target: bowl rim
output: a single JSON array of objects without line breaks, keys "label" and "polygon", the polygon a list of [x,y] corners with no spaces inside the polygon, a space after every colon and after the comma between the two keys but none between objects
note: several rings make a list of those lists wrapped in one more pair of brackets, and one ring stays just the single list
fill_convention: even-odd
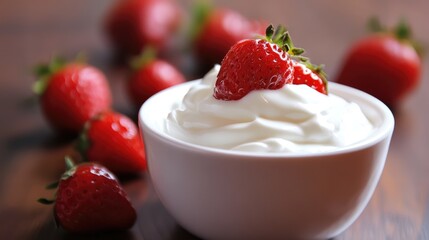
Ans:
[{"label": "bowl rim", "polygon": [[[343,97],[342,94],[348,94],[355,99],[363,100],[380,114],[384,117],[383,122],[369,137],[356,143],[337,149],[319,152],[250,152],[210,147],[194,144],[172,137],[165,132],[155,128],[148,123],[148,119],[153,114],[145,114],[149,105],[155,103],[161,96],[166,95],[171,91],[180,88],[185,88],[189,89],[192,85],[196,84],[202,79],[197,79],[173,86],[156,93],[143,103],[138,113],[138,119],[139,127],[142,132],[143,138],[149,134],[166,143],[175,147],[190,151],[209,154],[216,154],[226,156],[231,156],[251,158],[277,159],[292,158],[306,158],[330,156],[345,154],[362,150],[370,147],[378,143],[391,136],[393,133],[395,123],[393,115],[391,111],[383,102],[367,93],[357,89],[348,86],[333,82],[328,83],[331,91],[333,90],[334,94]],[[347,102],[351,100],[346,98]]]}]

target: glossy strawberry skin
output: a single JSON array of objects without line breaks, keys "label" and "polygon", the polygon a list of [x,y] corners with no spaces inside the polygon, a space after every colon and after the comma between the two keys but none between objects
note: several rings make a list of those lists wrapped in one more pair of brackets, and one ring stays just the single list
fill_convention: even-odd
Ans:
[{"label": "glossy strawberry skin", "polygon": [[174,0],[120,0],[114,5],[106,18],[105,25],[105,31],[109,39],[118,52],[124,55],[135,55],[140,53],[147,45],[161,49],[176,30],[181,21],[181,10]]},{"label": "glossy strawberry skin", "polygon": [[279,48],[276,44],[270,43],[265,40],[259,39],[257,40],[247,39],[239,42],[232,47],[223,60],[215,86],[214,97],[220,100],[239,100],[251,91],[261,89],[270,89],[272,90],[281,88],[285,84],[291,83],[293,79],[293,61],[286,52]]},{"label": "glossy strawberry skin", "polygon": [[73,233],[83,233],[122,230],[130,228],[134,223],[136,219],[136,213],[127,197],[126,193],[119,184],[114,175],[102,166],[91,163],[78,165],[71,176],[61,180],[59,184],[54,209],[54,213],[57,223],[66,230]]},{"label": "glossy strawberry skin", "polygon": [[263,35],[265,32],[266,24],[261,22],[251,21],[246,18],[234,10],[221,8],[217,9],[213,9],[209,14],[206,21],[196,39],[195,44],[196,52],[199,59],[204,61],[205,64],[212,65],[216,63],[220,63],[230,48],[236,43],[241,40],[249,38],[255,38],[259,35]]},{"label": "glossy strawberry skin", "polygon": [[109,111],[111,112],[105,112],[95,117],[88,123],[87,128],[84,133],[88,141],[88,147],[82,152],[88,161],[100,163],[114,173],[118,175],[134,174],[138,174],[146,170],[146,162],[144,144],[136,125],[131,119],[122,114]]},{"label": "glossy strawberry skin", "polygon": [[303,84],[307,85],[310,87],[320,92],[320,93],[327,94],[327,89],[325,84],[321,77],[308,68],[303,64],[295,62],[294,63],[293,65],[294,67],[293,81],[292,84],[297,84],[295,85]]},{"label": "glossy strawberry skin", "polygon": [[162,60],[154,60],[136,70],[132,75],[128,84],[128,88],[129,94],[134,104],[139,107],[150,97],[156,93],[169,87],[185,82],[185,78],[181,72],[180,72],[173,66],[167,62]]},{"label": "glossy strawberry skin", "polygon": [[336,82],[350,86],[364,91],[376,97],[388,105],[392,107],[396,105],[417,86],[421,72],[421,60],[413,47],[406,43],[401,42],[391,35],[384,35],[383,34],[370,36],[361,40],[354,45],[349,52],[346,58],[338,76]]},{"label": "glossy strawberry skin", "polygon": [[85,122],[98,113],[110,109],[112,100],[110,89],[107,80],[102,72],[92,66],[76,63],[71,63],[66,65],[51,76],[46,89],[41,96],[41,106],[45,117],[52,126],[62,132],[68,132],[76,134],[83,129]]}]

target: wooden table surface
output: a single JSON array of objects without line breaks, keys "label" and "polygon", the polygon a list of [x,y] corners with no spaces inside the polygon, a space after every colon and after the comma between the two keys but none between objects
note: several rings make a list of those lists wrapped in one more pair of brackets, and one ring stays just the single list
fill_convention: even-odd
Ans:
[{"label": "wooden table surface", "polygon": [[[41,205],[36,202],[37,197],[49,197],[51,193],[43,188],[46,184],[58,178],[63,170],[63,156],[73,152],[72,140],[57,136],[46,123],[36,102],[32,99],[31,86],[34,80],[31,70],[36,63],[48,61],[52,55],[58,54],[70,57],[81,51],[86,52],[90,63],[102,69],[109,79],[114,95],[114,109],[135,117],[135,112],[128,100],[123,87],[127,70],[112,63],[112,53],[101,30],[100,25],[113,0],[68,0],[64,1],[50,0],[36,1],[14,0],[0,0],[0,107],[1,111],[0,128],[0,239],[197,239],[178,225],[158,201],[147,175],[124,182],[124,186],[138,212],[138,220],[131,231],[106,235],[86,236],[71,236],[54,227],[51,207]],[[395,113],[396,126],[384,172],[373,197],[363,213],[351,227],[335,239],[429,239],[429,161],[428,157],[429,113],[427,104],[429,100],[428,87],[429,62],[425,61],[421,84],[417,90],[405,100]],[[296,44],[307,49],[307,54],[315,63],[325,63],[328,76],[335,76],[347,48],[355,41],[365,35],[365,23],[370,16],[378,15],[384,23],[391,25],[404,16],[413,27],[416,38],[426,45],[429,40],[428,16],[429,0],[402,1],[398,0],[358,1],[351,0],[341,1],[329,0],[325,1],[273,0],[259,1],[253,0],[213,1],[220,6],[229,6],[252,18],[261,18],[288,26]],[[184,70],[189,80],[199,76],[185,66],[193,61],[185,56],[170,60]],[[190,1],[179,1],[186,11]]]}]

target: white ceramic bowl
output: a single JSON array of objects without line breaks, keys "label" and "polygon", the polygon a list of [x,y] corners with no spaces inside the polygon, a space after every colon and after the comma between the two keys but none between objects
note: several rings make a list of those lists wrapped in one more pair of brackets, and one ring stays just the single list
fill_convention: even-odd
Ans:
[{"label": "white ceramic bowl", "polygon": [[182,98],[194,81],[163,90],[145,102],[139,113],[139,122],[145,143],[150,176],[161,201],[167,209],[183,227],[198,236],[207,239],[327,239],[339,234],[352,224],[365,208],[375,189],[383,169],[394,125],[394,119],[391,112],[383,103],[371,96],[358,90],[330,82],[329,91],[348,100],[358,103],[377,130],[365,140],[351,146],[334,151],[321,153],[281,154],[263,154],[232,151],[205,147],[187,143],[167,135],[164,131],[164,123],[173,103]]}]

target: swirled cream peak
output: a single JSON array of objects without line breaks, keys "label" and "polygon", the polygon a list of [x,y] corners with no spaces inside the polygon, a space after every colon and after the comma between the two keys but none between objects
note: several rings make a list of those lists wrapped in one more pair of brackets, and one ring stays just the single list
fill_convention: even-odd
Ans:
[{"label": "swirled cream peak", "polygon": [[166,123],[166,130],[169,135],[190,143],[216,148],[256,152],[316,152],[327,151],[353,144],[367,137],[374,128],[362,112],[357,104],[348,102],[341,98],[332,94],[326,95],[320,93],[306,85],[298,85],[286,84],[283,88],[276,90],[254,90],[238,101],[226,101],[218,100],[213,97],[213,91],[219,66],[215,66],[201,81],[192,86],[181,102],[169,114]]}]

